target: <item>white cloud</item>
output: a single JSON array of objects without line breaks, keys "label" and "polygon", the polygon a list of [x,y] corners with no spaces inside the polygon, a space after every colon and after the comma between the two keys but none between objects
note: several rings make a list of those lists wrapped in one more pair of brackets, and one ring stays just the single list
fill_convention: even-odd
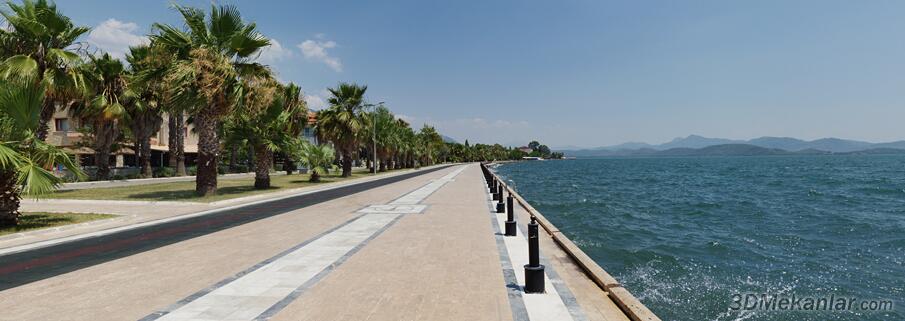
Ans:
[{"label": "white cloud", "polygon": [[[340,59],[329,55],[327,49],[335,48],[337,44],[333,41],[327,40],[322,41],[318,40],[306,40],[297,46],[301,50],[304,57],[309,60],[321,62],[327,65],[334,70],[338,72],[342,72],[343,66]],[[319,34],[318,38],[322,38],[323,36]]]},{"label": "white cloud", "polygon": [[87,38],[87,42],[110,54],[112,56],[118,58],[124,58],[130,47],[149,43],[148,37],[136,34],[138,29],[138,25],[132,22],[124,22],[111,18],[94,27]]},{"label": "white cloud", "polygon": [[322,89],[319,94],[306,94],[304,98],[306,102],[309,109],[312,110],[321,110],[329,106],[328,105],[326,97],[328,97],[329,93],[326,89]]},{"label": "white cloud", "polygon": [[292,50],[286,48],[282,46],[280,42],[275,39],[270,39],[271,45],[262,49],[259,56],[257,60],[262,63],[267,64],[273,63],[286,58],[292,57]]}]

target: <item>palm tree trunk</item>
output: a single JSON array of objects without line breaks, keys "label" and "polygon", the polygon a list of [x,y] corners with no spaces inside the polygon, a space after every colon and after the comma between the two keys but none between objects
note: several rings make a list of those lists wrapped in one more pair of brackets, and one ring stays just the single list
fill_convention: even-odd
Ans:
[{"label": "palm tree trunk", "polygon": [[253,146],[249,143],[245,146],[247,146],[247,152],[246,150],[247,158],[247,163],[248,167],[245,172],[248,172],[253,171],[255,162],[255,152]]},{"label": "palm tree trunk", "polygon": [[16,182],[17,175],[15,171],[9,170],[2,170],[0,173],[0,227],[16,226],[18,222],[20,194],[19,188]]},{"label": "palm tree trunk", "polygon": [[181,112],[179,112],[176,117],[175,127],[176,131],[176,148],[175,152],[176,166],[176,176],[186,176],[185,157],[185,123],[184,114]]},{"label": "palm tree trunk", "polygon": [[266,146],[255,146],[255,183],[254,185],[255,189],[265,189],[270,187],[270,178],[269,171],[271,167],[273,154]]},{"label": "palm tree trunk", "polygon": [[234,145],[230,145],[230,155],[228,167],[231,174],[237,172],[237,166],[236,166],[238,155],[238,151],[236,146]]},{"label": "palm tree trunk", "polygon": [[216,194],[217,188],[217,176],[219,149],[219,141],[217,133],[217,120],[204,112],[199,112],[196,116],[195,123],[199,138],[198,145],[198,153],[196,183],[196,194],[199,196],[210,196]]},{"label": "palm tree trunk", "polygon": [[151,156],[150,135],[143,133],[143,138],[142,136],[140,145],[141,151],[140,157],[141,171],[141,176],[145,178],[149,178],[153,176],[151,165]]},{"label": "palm tree trunk", "polygon": [[97,170],[95,176],[97,180],[106,180],[110,179],[110,159],[111,149],[115,133],[115,124],[111,121],[100,120],[95,122],[95,131],[94,135],[95,143],[95,159]]},{"label": "palm tree trunk", "polygon": [[350,177],[352,173],[352,152],[347,150],[346,152],[345,150],[342,160],[342,172],[341,177]]},{"label": "palm tree trunk", "polygon": [[49,97],[45,97],[40,115],[41,121],[37,129],[36,134],[37,138],[42,141],[45,141],[49,131],[49,122],[51,121],[56,109],[56,105],[53,99]]},{"label": "palm tree trunk", "polygon": [[171,113],[168,116],[168,150],[169,156],[168,163],[170,167],[175,169],[177,166],[177,162],[176,157],[177,149],[176,122],[176,116]]},{"label": "palm tree trunk", "polygon": [[285,169],[287,175],[292,175],[295,169],[295,164],[290,155],[286,154],[284,154],[284,171]]}]

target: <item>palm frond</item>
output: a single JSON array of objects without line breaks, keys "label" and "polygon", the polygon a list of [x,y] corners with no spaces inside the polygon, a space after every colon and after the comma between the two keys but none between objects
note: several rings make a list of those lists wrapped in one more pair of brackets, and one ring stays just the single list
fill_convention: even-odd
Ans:
[{"label": "palm frond", "polygon": [[20,81],[29,82],[38,77],[38,62],[31,57],[26,55],[16,55],[6,59],[0,66],[0,75],[5,79],[11,79]]},{"label": "palm frond", "polygon": [[18,145],[18,142],[2,142],[0,145],[0,169],[8,170],[11,169],[16,169],[20,167],[23,160],[23,155],[17,151],[15,147]]},{"label": "palm frond", "polygon": [[23,194],[35,197],[52,192],[63,182],[62,179],[56,176],[51,172],[47,170],[43,167],[30,161],[26,157],[26,161],[18,167],[18,173],[17,182],[21,187]]},{"label": "palm frond", "polygon": [[31,83],[24,83],[8,82],[1,85],[4,87],[0,92],[0,111],[4,115],[12,120],[15,130],[23,134],[39,126],[41,122],[41,112],[43,108],[43,104],[44,90],[42,86]]}]

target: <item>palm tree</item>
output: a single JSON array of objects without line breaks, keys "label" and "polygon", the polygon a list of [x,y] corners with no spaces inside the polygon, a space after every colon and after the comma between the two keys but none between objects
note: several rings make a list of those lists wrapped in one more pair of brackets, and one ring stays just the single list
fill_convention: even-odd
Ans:
[{"label": "palm tree", "polygon": [[309,181],[314,182],[320,182],[320,172],[326,172],[332,163],[334,156],[334,149],[325,144],[319,146],[306,141],[302,141],[297,153],[295,156],[310,172],[310,176]]},{"label": "palm tree", "polygon": [[132,97],[125,106],[125,119],[131,130],[136,146],[135,151],[138,156],[142,177],[152,177],[150,137],[160,129],[162,122],[162,108],[164,97],[164,82],[152,81],[162,78],[161,74],[165,71],[167,53],[158,47],[153,47],[146,45],[131,47],[126,59],[130,63],[131,72],[129,76],[129,91]]},{"label": "palm tree", "polygon": [[23,0],[21,6],[7,1],[8,11],[4,10],[2,14],[8,25],[8,29],[0,28],[0,42],[3,46],[0,67],[0,77],[43,85],[45,95],[42,101],[41,121],[35,132],[37,139],[43,140],[47,137],[48,126],[58,103],[67,104],[73,98],[81,98],[87,90],[83,76],[77,67],[81,62],[81,58],[71,47],[79,37],[88,32],[89,28],[75,26],[68,17],[59,12],[54,3],[43,0]]},{"label": "palm tree", "polygon": [[376,129],[376,142],[377,148],[376,152],[379,163],[379,171],[384,172],[387,170],[387,166],[393,151],[396,145],[396,127],[397,125],[395,116],[386,107],[380,106],[373,113],[374,128]]},{"label": "palm tree", "polygon": [[192,106],[187,110],[194,118],[195,128],[199,136],[196,187],[196,194],[203,196],[216,194],[219,147],[218,128],[223,118],[237,106],[239,90],[242,78],[259,76],[268,72],[265,67],[250,60],[263,48],[269,45],[270,41],[256,30],[256,24],[243,22],[239,11],[233,6],[212,6],[206,20],[203,10],[175,5],[175,9],[180,13],[186,26],[186,30],[163,24],[154,24],[159,33],[151,36],[152,42],[156,42],[175,53],[177,58],[171,67],[166,81],[174,85],[173,96],[183,106]]},{"label": "palm tree", "polygon": [[412,128],[406,123],[400,130],[399,137],[400,135],[400,150],[401,158],[405,168],[411,168],[415,167],[415,163],[417,148],[419,145],[417,142],[417,136]]},{"label": "palm tree", "polygon": [[95,176],[97,180],[105,180],[110,178],[110,156],[113,146],[119,141],[121,130],[121,119],[125,113],[124,101],[127,100],[125,67],[121,61],[106,54],[99,57],[92,57],[90,65],[86,66],[91,84],[94,89],[94,95],[91,99],[75,105],[72,110],[73,114],[81,119],[88,126],[93,142],[92,146],[95,152],[95,162],[97,169]]},{"label": "palm tree", "polygon": [[420,144],[423,148],[421,157],[423,165],[432,165],[437,156],[440,149],[443,144],[442,138],[435,128],[426,124],[425,124],[418,135],[420,139]]},{"label": "palm tree", "polygon": [[0,196],[0,226],[17,225],[19,202],[22,194],[36,197],[54,190],[63,180],[49,170],[59,163],[80,179],[84,176],[71,157],[61,149],[46,143],[37,137],[36,133],[42,123],[41,117],[45,92],[42,86],[30,83],[22,84],[3,81],[0,85]]},{"label": "palm tree", "polygon": [[270,178],[269,171],[273,162],[273,156],[274,152],[290,150],[292,145],[300,139],[296,132],[306,119],[300,115],[307,115],[307,107],[299,101],[286,102],[297,98],[299,93],[298,86],[293,84],[284,87],[271,78],[252,78],[244,81],[241,94],[244,113],[235,113],[226,124],[226,130],[232,136],[244,137],[247,142],[252,146],[255,154],[255,188],[260,189],[270,188]]},{"label": "palm tree", "polygon": [[368,120],[363,116],[364,96],[368,86],[346,83],[340,83],[338,87],[328,89],[332,96],[328,100],[330,107],[320,112],[318,119],[318,127],[324,137],[331,141],[342,157],[342,177],[351,177],[351,172],[353,155],[358,151],[362,133],[367,130]]},{"label": "palm tree", "polygon": [[[287,110],[292,110],[289,114],[290,118],[288,122],[290,126],[285,129],[288,134],[297,138],[301,135],[308,123],[308,109],[300,87],[294,83],[290,83],[283,87],[283,102]],[[293,152],[282,152],[285,158],[284,167],[288,175],[291,175],[296,166],[294,162]]]}]

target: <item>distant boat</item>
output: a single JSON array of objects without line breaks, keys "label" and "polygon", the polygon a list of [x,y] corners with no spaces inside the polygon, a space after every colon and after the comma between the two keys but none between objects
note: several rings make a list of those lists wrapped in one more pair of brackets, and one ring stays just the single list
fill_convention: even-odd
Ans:
[{"label": "distant boat", "polygon": [[530,157],[526,156],[521,158],[524,160],[533,161],[542,161],[545,159],[541,157]]}]

